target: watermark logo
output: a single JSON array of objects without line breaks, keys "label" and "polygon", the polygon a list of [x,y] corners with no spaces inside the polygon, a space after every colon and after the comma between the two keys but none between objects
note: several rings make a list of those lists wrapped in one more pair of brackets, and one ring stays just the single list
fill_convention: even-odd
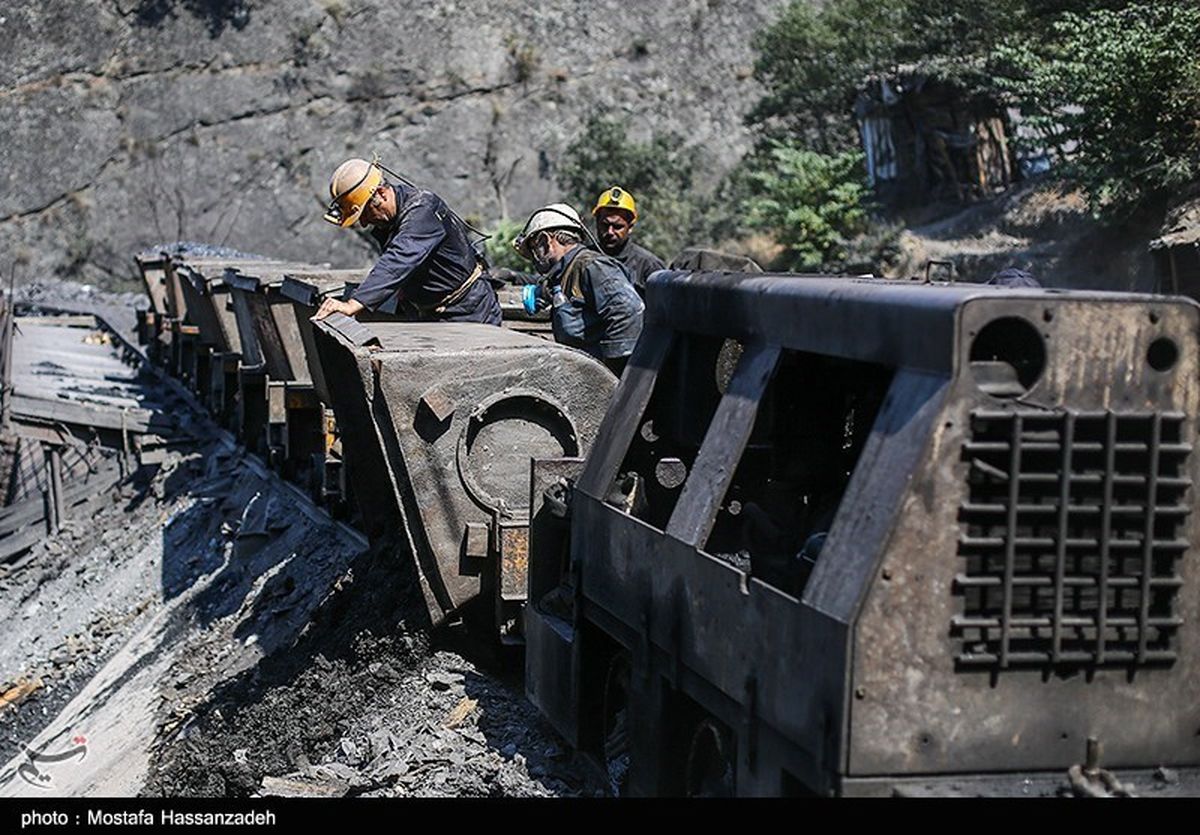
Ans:
[{"label": "watermark logo", "polygon": [[53,789],[53,777],[51,772],[64,763],[71,761],[79,762],[87,757],[87,738],[81,734],[76,734],[71,738],[69,747],[57,752],[37,751],[27,746],[25,748],[25,761],[17,769],[19,775],[29,784],[41,789]]}]

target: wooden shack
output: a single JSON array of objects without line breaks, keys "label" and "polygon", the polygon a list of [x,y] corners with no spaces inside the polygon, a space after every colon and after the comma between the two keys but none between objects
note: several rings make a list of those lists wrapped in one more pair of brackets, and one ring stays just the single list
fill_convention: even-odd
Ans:
[{"label": "wooden shack", "polygon": [[1200,193],[1184,199],[1169,210],[1159,237],[1150,242],[1149,246],[1155,265],[1156,292],[1187,296],[1200,301]]},{"label": "wooden shack", "polygon": [[991,96],[968,95],[956,85],[916,71],[902,69],[890,75],[871,78],[862,85],[854,105],[870,183],[882,201],[893,206],[917,205],[940,200],[965,202],[986,197],[1008,188],[1021,177],[1010,140],[1011,131],[1005,107]]}]

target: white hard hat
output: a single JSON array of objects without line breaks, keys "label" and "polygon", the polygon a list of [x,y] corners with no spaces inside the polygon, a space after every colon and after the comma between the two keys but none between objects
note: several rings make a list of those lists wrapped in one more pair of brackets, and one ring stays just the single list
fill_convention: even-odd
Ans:
[{"label": "white hard hat", "polygon": [[577,232],[582,236],[586,232],[577,210],[565,203],[555,203],[543,207],[537,210],[530,216],[521,233],[516,236],[512,242],[513,248],[526,259],[532,259],[528,246],[540,232],[561,229],[566,229]]}]

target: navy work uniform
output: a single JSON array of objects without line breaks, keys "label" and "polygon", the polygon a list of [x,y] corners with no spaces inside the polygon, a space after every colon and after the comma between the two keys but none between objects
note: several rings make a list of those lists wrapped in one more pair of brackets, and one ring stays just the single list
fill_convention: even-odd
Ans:
[{"label": "navy work uniform", "polygon": [[546,280],[552,295],[551,324],[556,341],[583,350],[616,370],[623,368],[624,362],[632,352],[642,329],[644,305],[624,268],[615,259],[577,245],[565,254],[547,275]]},{"label": "navy work uniform", "polygon": [[371,232],[383,254],[352,297],[370,310],[376,310],[394,295],[398,295],[398,308],[414,318],[425,320],[478,322],[500,326],[502,318],[498,299],[460,221],[455,218],[441,198],[431,191],[395,184],[397,214],[390,223],[372,228]]},{"label": "navy work uniform", "polygon": [[631,278],[634,286],[640,296],[644,298],[647,279],[654,272],[665,268],[665,264],[658,256],[627,238],[619,251],[605,253],[623,265]]}]

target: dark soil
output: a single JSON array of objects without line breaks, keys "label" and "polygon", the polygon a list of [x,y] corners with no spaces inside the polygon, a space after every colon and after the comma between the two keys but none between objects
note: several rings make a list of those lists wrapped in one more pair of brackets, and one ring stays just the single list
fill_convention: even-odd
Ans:
[{"label": "dark soil", "polygon": [[506,666],[489,670],[445,647],[467,648],[468,656],[487,657],[475,640],[460,641],[461,626],[440,630],[431,641],[410,571],[390,548],[377,548],[364,555],[336,585],[295,646],[281,650],[214,689],[186,723],[164,736],[144,795],[248,797],[265,794],[292,796],[401,795],[448,796],[554,796],[596,792],[596,784],[511,684],[520,674]]}]

